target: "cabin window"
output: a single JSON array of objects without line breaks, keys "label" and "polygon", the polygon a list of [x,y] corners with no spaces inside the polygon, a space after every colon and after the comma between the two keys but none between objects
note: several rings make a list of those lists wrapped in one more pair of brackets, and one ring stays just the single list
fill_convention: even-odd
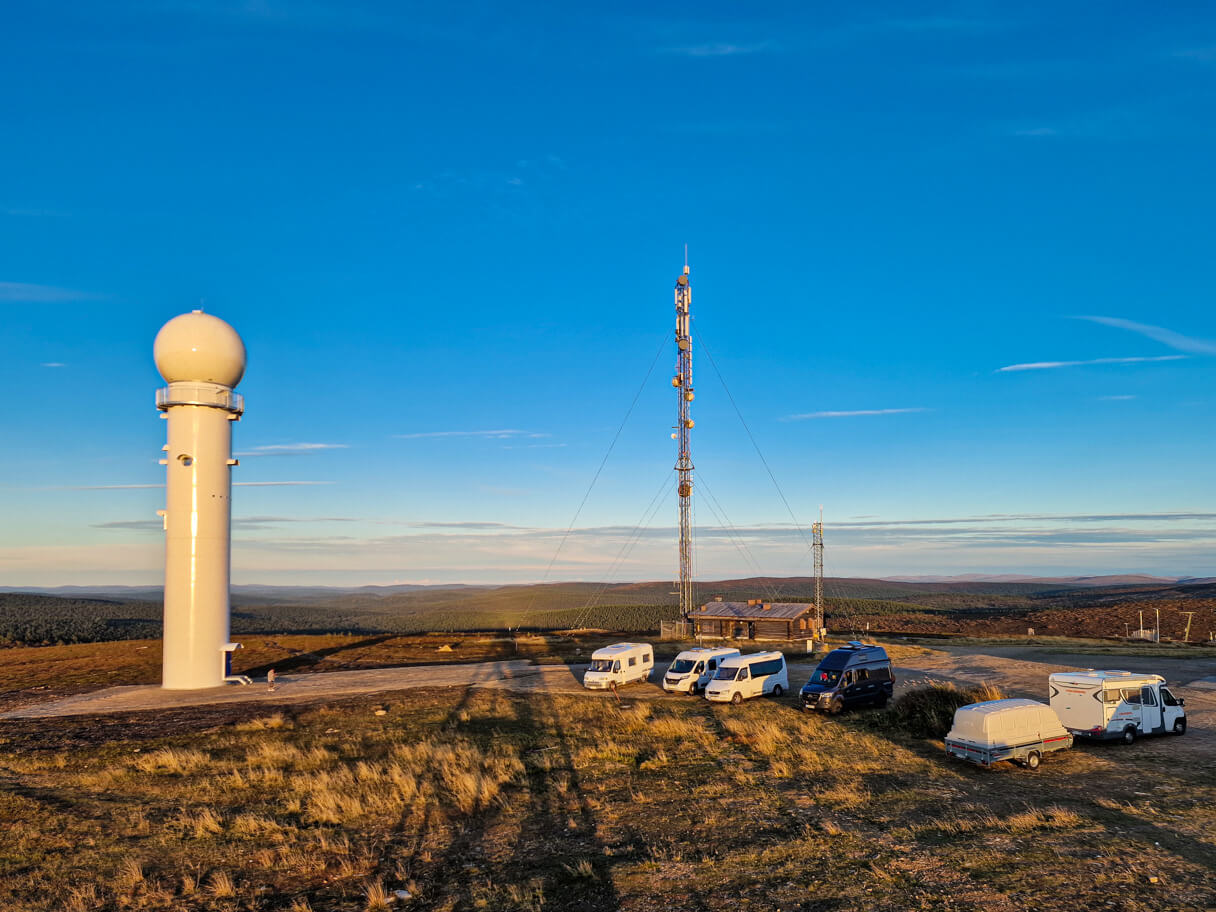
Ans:
[{"label": "cabin window", "polygon": [[628,664],[631,668],[637,664],[637,656],[630,656],[628,660]]},{"label": "cabin window", "polygon": [[1166,706],[1176,706],[1180,705],[1178,699],[1167,688],[1163,687],[1161,689],[1162,704]]},{"label": "cabin window", "polygon": [[1126,688],[1121,691],[1123,702],[1137,705],[1141,705],[1141,690],[1134,688]]},{"label": "cabin window", "polygon": [[863,668],[856,670],[856,679],[858,683],[867,680],[869,677],[868,670]]},{"label": "cabin window", "polygon": [[1122,691],[1117,690],[1108,690],[1102,690],[1101,698],[1104,703],[1111,704],[1117,704],[1123,701]]},{"label": "cabin window", "polygon": [[852,671],[846,671],[843,677],[843,685],[847,687],[852,685],[854,681],[854,676]]},{"label": "cabin window", "polygon": [[643,661],[648,663],[652,662],[652,655],[648,653],[643,656]]},{"label": "cabin window", "polygon": [[1157,704],[1156,696],[1152,687],[1148,686],[1141,687],[1141,701],[1143,705],[1156,706]]},{"label": "cabin window", "polygon": [[704,670],[704,663],[698,662],[693,669],[694,673],[701,674]]},{"label": "cabin window", "polygon": [[750,677],[749,670],[748,666],[741,666],[736,680],[746,680]]},{"label": "cabin window", "polygon": [[621,672],[621,665],[619,660],[613,662],[613,672]]}]

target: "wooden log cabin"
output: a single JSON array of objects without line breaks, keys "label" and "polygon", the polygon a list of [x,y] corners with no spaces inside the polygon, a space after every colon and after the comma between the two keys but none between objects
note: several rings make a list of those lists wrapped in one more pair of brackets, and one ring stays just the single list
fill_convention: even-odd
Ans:
[{"label": "wooden log cabin", "polygon": [[814,631],[814,603],[773,602],[754,599],[745,602],[713,601],[703,605],[692,614],[696,635],[709,638],[768,640],[787,640],[810,637]]}]

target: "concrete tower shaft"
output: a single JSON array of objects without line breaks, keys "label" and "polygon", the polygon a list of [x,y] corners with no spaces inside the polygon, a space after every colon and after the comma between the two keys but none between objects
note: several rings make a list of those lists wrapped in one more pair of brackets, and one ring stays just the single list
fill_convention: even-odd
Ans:
[{"label": "concrete tower shaft", "polygon": [[220,686],[226,677],[226,647],[229,641],[230,597],[231,468],[238,463],[231,456],[232,423],[243,413],[243,399],[230,388],[244,375],[245,349],[235,330],[219,319],[196,311],[173,319],[160,330],[155,345],[156,363],[169,386],[157,392],[157,406],[167,420],[166,470],[164,628],[162,685],[168,689],[196,689]]}]

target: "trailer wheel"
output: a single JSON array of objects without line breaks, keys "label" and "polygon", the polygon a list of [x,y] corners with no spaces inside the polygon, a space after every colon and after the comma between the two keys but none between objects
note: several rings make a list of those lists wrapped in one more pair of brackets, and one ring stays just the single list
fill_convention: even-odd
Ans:
[{"label": "trailer wheel", "polygon": [[773,687],[772,695],[776,698],[780,698],[783,694],[783,688],[778,684]]},{"label": "trailer wheel", "polygon": [[1175,721],[1173,728],[1173,732],[1177,735],[1183,735],[1186,731],[1186,721],[1184,717]]},{"label": "trailer wheel", "polygon": [[743,701],[741,692],[737,691],[733,695],[731,699],[731,703],[736,706],[740,705]]},{"label": "trailer wheel", "polygon": [[1135,742],[1137,735],[1135,727],[1129,727],[1124,730],[1122,737],[1123,744],[1130,745]]},{"label": "trailer wheel", "polygon": [[1040,764],[1040,754],[1036,751],[1031,751],[1027,756],[1025,760],[1025,766],[1031,770],[1036,770]]}]

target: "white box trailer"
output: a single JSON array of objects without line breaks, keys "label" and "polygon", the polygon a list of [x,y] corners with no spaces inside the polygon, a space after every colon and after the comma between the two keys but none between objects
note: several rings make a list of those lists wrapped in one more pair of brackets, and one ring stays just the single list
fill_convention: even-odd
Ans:
[{"label": "white box trailer", "polygon": [[667,670],[662,682],[663,690],[670,692],[696,694],[703,691],[716,674],[719,665],[724,659],[741,655],[738,649],[723,647],[697,647],[680,652]]},{"label": "white box trailer", "polygon": [[1036,770],[1043,755],[1049,752],[1070,748],[1074,739],[1050,707],[1036,701],[1025,699],[1002,699],[963,706],[956,711],[952,727],[945,740],[946,754],[987,767],[1002,761],[1014,762]]},{"label": "white box trailer", "polygon": [[1172,732],[1181,735],[1187,730],[1184,700],[1176,697],[1165,685],[1165,679],[1159,675],[1115,670],[1088,670],[1083,672],[1062,672],[1049,675],[1050,703],[1067,729],[1076,736],[1100,740],[1121,740],[1129,745],[1140,735]]},{"label": "white box trailer", "polygon": [[594,650],[590,668],[584,673],[583,686],[588,689],[608,689],[639,681],[648,680],[654,665],[652,648],[650,644],[632,643],[620,643]]}]

